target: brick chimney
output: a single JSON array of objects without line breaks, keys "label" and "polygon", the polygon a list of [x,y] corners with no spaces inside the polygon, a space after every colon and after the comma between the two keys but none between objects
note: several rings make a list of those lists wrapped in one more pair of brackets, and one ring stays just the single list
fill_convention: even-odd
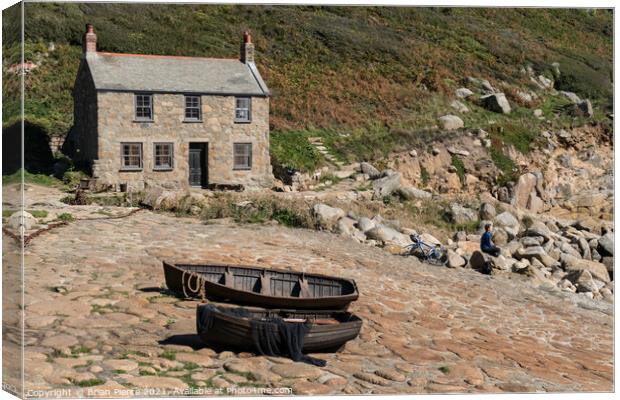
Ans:
[{"label": "brick chimney", "polygon": [[241,46],[240,59],[242,63],[254,62],[254,46],[252,42],[251,35],[249,31],[245,31],[243,35],[243,41]]},{"label": "brick chimney", "polygon": [[96,53],[97,49],[97,37],[94,31],[93,24],[86,24],[86,31],[84,35],[83,42],[83,54],[92,53]]}]

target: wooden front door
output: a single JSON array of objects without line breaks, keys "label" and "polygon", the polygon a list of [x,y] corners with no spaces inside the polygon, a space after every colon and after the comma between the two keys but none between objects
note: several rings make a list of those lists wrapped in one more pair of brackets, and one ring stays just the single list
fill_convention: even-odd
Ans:
[{"label": "wooden front door", "polygon": [[207,180],[207,166],[206,143],[190,143],[189,156],[189,184],[192,186],[197,186],[202,187],[206,186]]}]

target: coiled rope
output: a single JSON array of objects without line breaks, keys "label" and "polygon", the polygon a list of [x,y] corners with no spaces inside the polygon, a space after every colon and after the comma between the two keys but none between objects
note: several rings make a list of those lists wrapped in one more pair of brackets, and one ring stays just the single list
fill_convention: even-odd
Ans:
[{"label": "coiled rope", "polygon": [[[193,297],[187,293],[186,288],[195,295],[198,294],[200,295],[202,301],[204,302],[206,298],[205,287],[205,280],[202,275],[191,272],[193,271],[184,270],[182,276],[182,282],[183,294],[187,297]],[[196,278],[195,279],[195,287],[192,287],[191,282],[192,277]],[[186,275],[187,277],[187,283],[186,280]]]}]

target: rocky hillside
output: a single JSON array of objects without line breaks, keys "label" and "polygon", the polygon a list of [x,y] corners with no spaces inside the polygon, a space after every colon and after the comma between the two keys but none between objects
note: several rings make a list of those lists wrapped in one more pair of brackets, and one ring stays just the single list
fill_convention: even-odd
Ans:
[{"label": "rocky hillside", "polygon": [[[236,57],[240,31],[251,28],[256,39],[261,71],[273,90],[271,150],[275,174],[281,180],[273,193],[216,194],[172,193],[157,187],[139,195],[149,207],[202,216],[206,220],[228,218],[247,223],[272,221],[289,226],[330,230],[359,242],[398,253],[411,241],[410,234],[421,233],[428,242],[441,242],[449,249],[448,266],[479,269],[487,262],[499,273],[518,273],[533,277],[535,282],[593,298],[609,299],[613,289],[613,147],[611,13],[603,10],[482,9],[207,6],[155,5],[146,10],[139,5],[27,4],[26,59],[32,62],[26,81],[28,91],[26,109],[29,129],[63,137],[71,123],[71,86],[80,55],[81,28],[87,20],[97,27],[102,50],[128,52]],[[478,252],[480,231],[486,222],[496,223],[494,241],[502,247],[502,256],[486,260]],[[5,127],[10,126],[17,104],[9,94],[5,107]],[[16,43],[5,42],[7,67],[16,61]],[[3,28],[8,38],[15,28],[8,23]],[[8,79],[4,89],[7,94],[16,80]],[[152,37],[167,37],[167,41],[153,41]]]},{"label": "rocky hillside", "polygon": [[[436,8],[240,6],[180,5],[152,5],[146,8],[138,4],[27,3],[26,7],[25,58],[31,63],[26,79],[26,117],[34,129],[42,129],[49,135],[65,136],[72,123],[71,88],[80,56],[81,37],[85,22],[92,22],[98,31],[100,50],[155,54],[178,54],[223,57],[237,57],[240,32],[249,28],[255,37],[260,70],[273,91],[271,114],[274,156],[283,165],[308,169],[324,163],[323,157],[305,144],[300,148],[299,136],[322,136],[336,148],[338,157],[355,161],[379,159],[422,134],[425,126],[433,125],[455,98],[454,91],[462,85],[468,76],[485,78],[492,86],[502,90],[516,112],[498,123],[515,136],[525,128],[532,130],[539,122],[529,118],[531,105],[518,93],[517,88],[537,90],[538,86],[525,70],[542,77],[556,89],[573,92],[593,103],[597,120],[604,120],[612,105],[612,12],[603,10],[483,9]],[[4,18],[4,128],[17,121],[19,111],[18,80],[11,78],[19,61],[18,18]],[[490,118],[484,110],[476,109],[464,119],[465,127]],[[552,102],[542,102],[543,111],[558,106]]]}]

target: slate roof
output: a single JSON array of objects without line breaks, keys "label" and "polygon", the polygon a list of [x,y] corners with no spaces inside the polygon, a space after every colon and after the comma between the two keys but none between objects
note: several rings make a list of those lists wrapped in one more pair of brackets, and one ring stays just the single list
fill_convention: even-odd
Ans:
[{"label": "slate roof", "polygon": [[98,52],[94,54],[87,54],[86,59],[97,90],[198,93],[205,94],[269,96],[269,90],[260,75],[254,63],[244,63],[236,59],[223,59],[192,57],[146,55]]}]

